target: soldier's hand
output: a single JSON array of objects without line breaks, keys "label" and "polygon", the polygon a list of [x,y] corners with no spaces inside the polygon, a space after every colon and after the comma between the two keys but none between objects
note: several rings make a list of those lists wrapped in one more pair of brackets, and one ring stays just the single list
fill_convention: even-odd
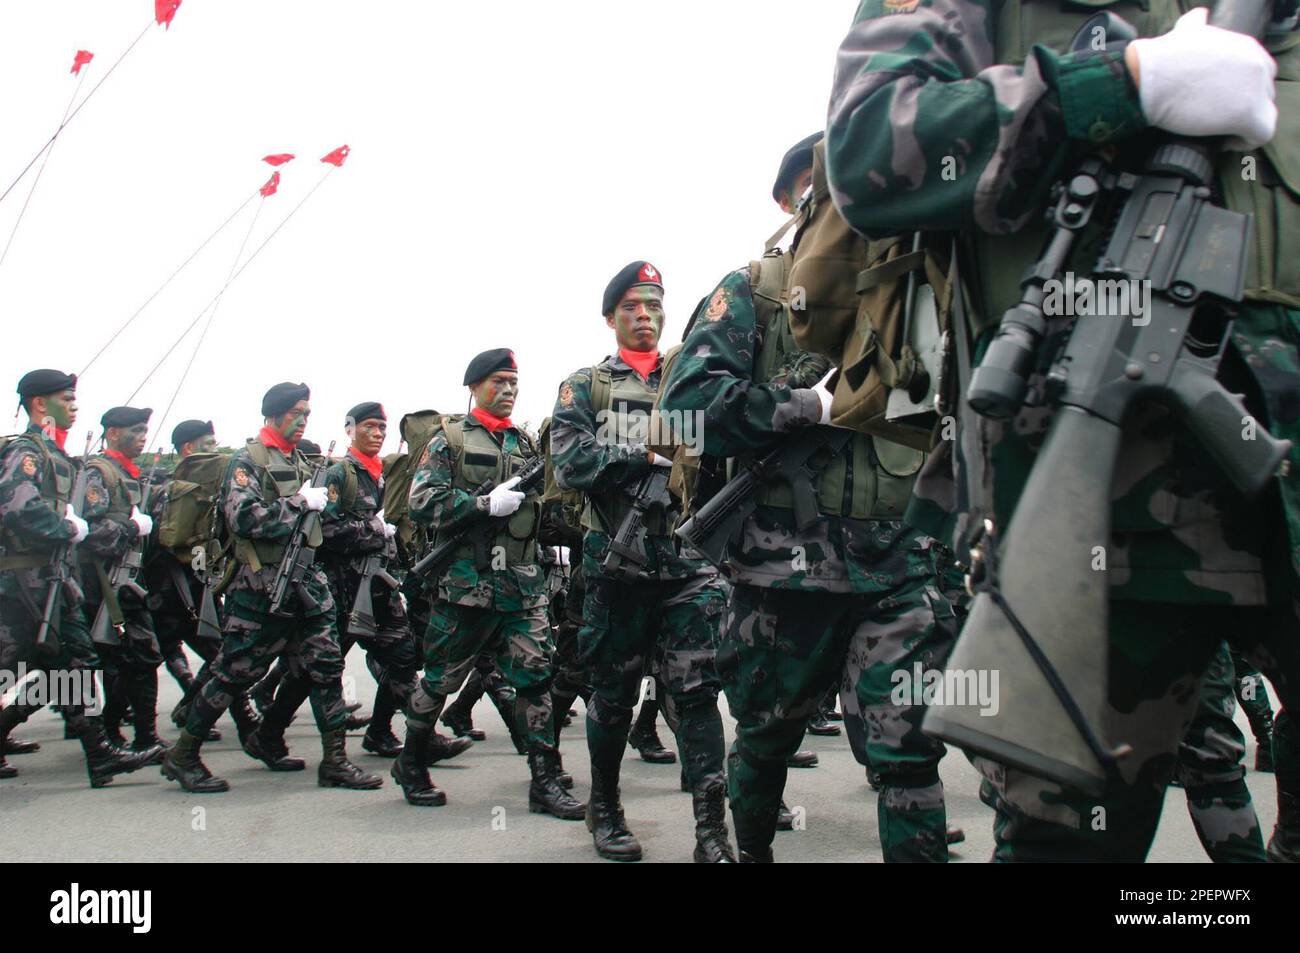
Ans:
[{"label": "soldier's hand", "polygon": [[519,477],[514,477],[491,490],[487,497],[490,516],[495,517],[508,516],[517,511],[525,498],[525,493],[513,489],[519,483]]},{"label": "soldier's hand", "polygon": [[1278,120],[1274,83],[1277,67],[1271,55],[1252,37],[1208,25],[1208,9],[1199,6],[1182,15],[1170,33],[1131,42],[1125,51],[1125,61],[1139,91],[1142,110],[1151,125],[1178,134],[1192,136],[1232,136],[1234,148],[1253,149],[1272,140]]},{"label": "soldier's hand", "polygon": [[137,527],[137,537],[146,537],[151,533],[153,526],[153,521],[151,517],[141,512],[138,508],[133,506],[129,519]]},{"label": "soldier's hand", "polygon": [[833,397],[826,384],[838,371],[838,367],[832,367],[811,389],[818,397],[821,404],[821,414],[818,424],[823,425],[830,425],[831,419],[831,408]]},{"label": "soldier's hand", "polygon": [[653,466],[670,467],[673,465],[672,460],[664,457],[650,450],[647,455],[649,461]]},{"label": "soldier's hand", "polygon": [[374,518],[382,528],[385,539],[391,539],[397,534],[397,526],[386,521],[384,509],[381,509],[376,513]]},{"label": "soldier's hand", "polygon": [[328,500],[328,490],[324,487],[317,487],[305,484],[297,491],[297,496],[301,499],[308,510],[318,512],[324,509]]},{"label": "soldier's hand", "polygon": [[72,524],[74,531],[74,535],[71,541],[74,545],[80,543],[88,536],[89,528],[87,521],[76,514],[71,503],[67,503],[65,513],[65,520]]}]

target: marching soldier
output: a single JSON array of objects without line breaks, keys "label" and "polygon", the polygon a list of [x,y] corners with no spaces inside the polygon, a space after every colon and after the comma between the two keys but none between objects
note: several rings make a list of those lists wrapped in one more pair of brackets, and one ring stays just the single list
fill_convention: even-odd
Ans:
[{"label": "marching soldier", "polygon": [[[481,353],[468,364],[464,380],[476,403],[469,415],[447,417],[429,443],[413,477],[410,498],[411,518],[429,527],[434,546],[487,517],[491,535],[482,546],[466,540],[442,574],[424,642],[424,674],[409,703],[405,746],[391,770],[410,804],[421,806],[445,805],[447,796],[432,783],[427,770],[430,737],[448,696],[460,687],[479,654],[490,652],[516,693],[515,717],[518,733],[526,739],[530,772],[529,810],[565,819],[582,819],[585,806],[565,791],[551,717],[552,645],[546,613],[545,578],[538,556],[539,505],[535,496],[516,490],[517,472],[538,451],[532,439],[509,420],[518,391],[517,365],[511,350],[495,349]],[[476,496],[474,490],[491,481],[491,491]]]},{"label": "marching soldier", "polygon": [[[688,335],[664,389],[664,411],[701,414],[704,453],[735,458],[738,471],[752,466],[757,457],[807,435],[825,440],[808,454],[809,484],[803,488],[772,480],[759,487],[756,508],[724,553],[724,570],[734,588],[724,622],[718,665],[738,731],[727,761],[730,801],[742,862],[771,862],[789,755],[794,752],[832,687],[857,702],[845,715],[863,721],[867,758],[881,781],[877,807],[882,852],[887,862],[946,862],[946,810],[938,768],[945,747],[920,733],[923,704],[891,698],[891,672],[941,664],[951,646],[953,611],[936,583],[933,540],[906,527],[900,520],[923,454],[889,441],[827,428],[830,397],[820,379],[830,367],[827,359],[798,350],[790,336],[787,311],[789,254],[776,249],[777,233],[763,259],[724,278]],[[816,133],[792,147],[781,163],[772,196],[789,212],[810,181]],[[794,492],[815,493],[817,516],[810,526],[800,529],[795,518]]]},{"label": "marching soldier", "polygon": [[[163,774],[195,794],[228,791],[228,782],[212,775],[200,758],[200,747],[210,728],[236,697],[263,677],[274,658],[283,657],[291,670],[306,672],[313,712],[322,739],[323,757],[318,769],[319,785],[361,789],[377,789],[383,779],[367,773],[348,760],[346,753],[346,710],[342,688],[343,662],[336,629],[336,608],[323,571],[313,567],[298,591],[288,594],[279,615],[272,614],[271,589],[287,547],[306,513],[324,510],[329,490],[311,483],[312,470],[298,448],[310,414],[308,385],[285,382],[270,388],[262,400],[263,428],[229,463],[220,500],[221,515],[231,538],[238,567],[225,594],[222,649],[210,666],[212,678],[194,698],[184,730],[164,760]],[[283,739],[283,726],[264,723],[244,741],[245,750],[275,771],[298,771],[306,767],[302,759],[290,757]],[[317,526],[304,542],[313,549],[323,543]]]},{"label": "marching soldier", "polygon": [[654,658],[668,695],[660,701],[673,707],[686,779],[693,795],[697,844],[694,855],[697,862],[733,862],[725,818],[724,738],[717,700],[720,683],[714,660],[724,597],[717,575],[703,560],[680,554],[671,535],[670,515],[659,508],[647,511],[641,568],[634,583],[609,574],[604,567],[614,534],[633,505],[632,496],[652,468],[671,464],[636,438],[656,399],[662,370],[658,345],[664,324],[663,285],[659,271],[648,261],[635,261],[621,269],[604,291],[601,314],[614,332],[618,351],[594,367],[575,371],[560,387],[551,425],[551,453],[558,485],[585,493],[583,571],[586,590],[578,648],[591,670],[593,693],[586,718],[593,779],[587,819],[597,853],[611,860],[636,861],[642,857],[641,845],[626,825],[619,789],[620,769],[645,664]]},{"label": "marching soldier", "polygon": [[[24,374],[17,386],[18,396],[30,422],[26,430],[0,450],[0,539],[0,670],[14,672],[20,663],[45,674],[68,669],[91,681],[101,666],[86,625],[75,573],[54,595],[54,612],[46,620],[44,610],[57,560],[65,559],[66,547],[77,547],[88,539],[90,525],[73,509],[73,492],[78,467],[63,449],[67,434],[77,419],[76,377],[50,368]],[[103,787],[117,774],[134,771],[149,763],[154,753],[124,751],[109,743],[99,716],[87,714],[87,704],[93,700],[93,690],[84,685],[82,698],[59,699],[60,709],[70,732],[81,741],[92,787]],[[42,704],[28,703],[21,692],[12,703],[0,709],[0,778],[13,778],[19,772],[6,761],[11,731],[41,708]],[[49,622],[49,638],[40,643],[42,620]]]},{"label": "marching soldier", "polygon": [[85,516],[92,528],[86,542],[80,549],[82,578],[86,594],[85,615],[92,623],[92,638],[96,636],[95,620],[102,619],[100,631],[106,632],[121,622],[115,645],[101,644],[98,651],[104,664],[106,696],[104,722],[106,731],[116,744],[124,744],[117,730],[129,702],[134,725],[133,750],[150,753],[154,763],[160,763],[167,744],[156,733],[158,674],[162,659],[152,617],[143,599],[129,589],[111,590],[108,571],[133,548],[141,547],[152,531],[152,518],[140,510],[144,492],[143,474],[135,462],[146,446],[150,408],[114,407],[103,415],[105,452],[89,461]]},{"label": "marching soldier", "polygon": [[[1300,543],[1300,446],[1291,403],[1300,369],[1296,346],[1300,315],[1300,232],[1295,228],[1300,200],[1286,185],[1299,145],[1289,99],[1298,58],[1294,20],[1272,24],[1265,43],[1207,24],[1207,9],[1161,0],[1143,6],[1138,38],[1112,15],[1099,31],[1091,9],[1034,0],[907,0],[862,4],[839,53],[829,112],[826,154],[831,197],[850,226],[872,236],[960,228],[959,251],[971,300],[970,329],[990,339],[1001,315],[1021,300],[1021,282],[1047,237],[1048,189],[1081,158],[1102,156],[1115,172],[1139,172],[1158,135],[1233,136],[1215,187],[1232,210],[1256,213],[1256,237],[1245,280],[1247,303],[1237,316],[1221,370],[1230,389],[1248,394],[1253,414],[1274,434],[1292,439],[1289,474],[1263,504],[1249,505],[1174,413],[1154,402],[1140,401],[1126,414],[1106,542],[1108,587],[1107,706],[1099,734],[1132,744],[1101,797],[980,758],[981,768],[996,794],[996,860],[1142,860],[1151,844],[1178,747],[1197,702],[1197,691],[1226,634],[1265,669],[1287,708],[1295,712],[1297,683],[1294,554]],[[951,511],[953,460],[962,466],[971,525],[1006,528],[1049,427],[1059,414],[1045,406],[1026,406],[1011,421],[963,417],[963,443],[929,469],[918,497]],[[1273,859],[1300,859],[1300,740],[1282,715],[1274,738],[1280,818],[1268,851]],[[1099,254],[1103,221],[1080,234],[1065,270],[1088,276]],[[1043,354],[1056,353],[1071,320],[1060,314],[1046,316]],[[1043,394],[1045,366],[1033,367],[1028,387]],[[908,42],[912,36],[936,37],[941,29],[950,43]],[[1069,581],[1041,598],[1066,597]]]}]

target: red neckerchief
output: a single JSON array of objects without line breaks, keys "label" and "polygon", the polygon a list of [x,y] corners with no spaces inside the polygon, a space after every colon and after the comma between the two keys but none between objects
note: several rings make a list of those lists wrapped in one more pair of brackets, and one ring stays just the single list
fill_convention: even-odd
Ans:
[{"label": "red neckerchief", "polygon": [[114,461],[134,479],[139,479],[141,472],[132,460],[120,452],[110,449],[106,449],[105,455]]},{"label": "red neckerchief", "polygon": [[355,447],[350,447],[348,452],[351,457],[360,462],[376,483],[382,478],[383,462],[377,455],[371,456],[364,455]]},{"label": "red neckerchief", "polygon": [[660,358],[659,351],[643,352],[634,352],[620,347],[619,352],[620,358],[637,372],[647,382],[650,375],[658,365]]},{"label": "red neckerchief", "polygon": [[65,450],[65,446],[69,431],[65,429],[61,428],[56,425],[54,429],[53,439],[60,450]]},{"label": "red neckerchief", "polygon": [[471,415],[493,434],[515,427],[509,417],[504,418],[498,417],[479,407],[471,409]]},{"label": "red neckerchief", "polygon": [[277,449],[287,457],[292,458],[297,445],[289,442],[273,427],[264,426],[259,433],[258,438],[266,447]]}]

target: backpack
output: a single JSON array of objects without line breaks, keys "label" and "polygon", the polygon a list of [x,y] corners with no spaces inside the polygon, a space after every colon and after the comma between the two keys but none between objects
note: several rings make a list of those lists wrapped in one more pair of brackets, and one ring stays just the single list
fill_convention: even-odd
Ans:
[{"label": "backpack", "polygon": [[397,527],[397,540],[400,552],[408,565],[419,559],[428,543],[427,532],[411,518],[409,498],[414,473],[427,447],[437,433],[444,433],[453,452],[458,454],[463,446],[462,417],[457,415],[443,415],[434,410],[423,410],[407,414],[400,420],[399,431],[407,450],[385,456],[383,466],[384,490],[383,504],[386,521]]},{"label": "backpack", "polygon": [[831,422],[924,451],[931,449],[939,423],[934,400],[942,391],[952,299],[948,278],[946,241],[941,258],[925,244],[921,233],[870,240],[855,232],[839,214],[830,197],[822,142],[814,150],[811,207],[795,238],[789,283],[791,295],[790,328],[798,348],[827,356],[841,369],[835,385]]},{"label": "backpack", "polygon": [[[216,557],[222,547],[220,536],[220,517],[217,504],[231,456],[223,452],[194,453],[179,460],[166,489],[158,523],[158,544],[179,561],[190,566],[200,548],[208,551],[208,557]],[[209,544],[216,544],[215,552]]]},{"label": "backpack", "polygon": [[551,453],[550,439],[552,418],[547,416],[543,422],[539,431],[538,440],[544,461],[544,486],[541,502],[544,510],[554,506],[558,511],[559,518],[565,527],[580,534],[582,533],[581,518],[584,502],[584,495],[581,490],[564,489],[559,486],[555,476]]}]

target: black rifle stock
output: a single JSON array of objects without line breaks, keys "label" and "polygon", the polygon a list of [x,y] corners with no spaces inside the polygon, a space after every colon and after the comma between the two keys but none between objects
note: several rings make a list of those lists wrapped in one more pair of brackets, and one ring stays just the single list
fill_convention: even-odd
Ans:
[{"label": "black rifle stock", "polygon": [[[292,615],[285,607],[291,590],[298,596],[303,608],[310,611],[319,608],[319,604],[305,584],[313,572],[316,550],[308,544],[310,537],[319,525],[321,512],[309,509],[298,517],[292,535],[279,564],[271,589],[268,610],[270,614],[283,616]],[[325,454],[313,470],[309,482],[310,486],[318,488],[323,485],[335,444],[331,442]]]},{"label": "black rifle stock", "polygon": [[381,552],[367,556],[362,565],[361,576],[349,614],[348,632],[360,638],[376,635],[377,627],[373,602],[372,584],[376,580],[383,583],[390,591],[400,589],[400,582],[387,571],[387,555]]},{"label": "black rifle stock", "polygon": [[[76,578],[76,544],[67,543],[57,549],[52,557],[50,578],[43,602],[35,643],[51,651],[59,651],[60,645],[57,636],[60,613],[60,593],[66,593],[70,604],[82,600],[83,594]],[[86,465],[92,443],[92,435],[88,433],[84,450],[70,500],[74,513],[80,517],[83,511],[89,476]]]},{"label": "black rifle stock", "polygon": [[[1064,349],[1048,371],[1043,397],[1058,408],[1005,533],[986,540],[990,565],[977,567],[987,576],[946,666],[950,672],[997,672],[1000,684],[994,712],[948,699],[927,709],[924,731],[1012,766],[1099,796],[1129,745],[1111,743],[1101,734],[1106,712],[1109,598],[1105,559],[1110,540],[1111,493],[1125,414],[1138,399],[1157,399],[1170,406],[1237,488],[1249,498],[1259,493],[1277,473],[1291,445],[1270,435],[1215,377],[1232,332],[1232,304],[1242,299],[1252,219],[1210,203],[1216,143],[1171,137],[1155,148],[1142,173],[1115,173],[1093,158],[1057,189],[1051,220],[1056,226],[1038,263],[1026,274],[1021,302],[1008,311],[967,392],[972,408],[989,417],[1010,418],[1020,409],[1045,331],[1046,281],[1060,278],[1076,238],[1108,192],[1121,197],[1119,212],[1093,278],[1140,288],[1149,305],[1141,316],[1089,315],[1076,317]],[[1220,0],[1210,19],[1217,26],[1262,37],[1270,5],[1264,0]]]},{"label": "black rifle stock", "polygon": [[609,548],[601,567],[606,575],[634,582],[645,568],[646,515],[655,509],[665,514],[672,501],[668,489],[671,468],[652,465],[651,470],[640,480],[632,498],[632,506],[625,514],[616,531],[609,541]]},{"label": "black rifle stock", "polygon": [[[116,646],[121,644],[121,637],[125,630],[125,619],[119,597],[120,592],[129,592],[136,599],[142,602],[149,594],[139,580],[144,561],[144,554],[147,543],[147,537],[140,537],[128,547],[107,572],[101,574],[101,603],[90,628],[91,641],[98,645]],[[141,513],[146,512],[161,453],[158,453],[141,494],[139,509]]]},{"label": "black rifle stock", "polygon": [[[410,570],[414,585],[418,587],[425,586],[430,579],[437,578],[452,561],[455,551],[467,542],[480,546],[495,533],[497,529],[508,517],[494,518],[482,513],[476,513],[455,533],[431,548]],[[544,458],[540,455],[530,461],[515,475],[520,479],[514,489],[527,493],[536,489],[544,477]],[[489,494],[496,486],[495,481],[488,480],[471,490],[470,495],[476,497]]]},{"label": "black rifle stock", "polygon": [[812,483],[818,469],[813,464],[813,457],[824,450],[828,459],[838,453],[852,436],[851,431],[819,426],[808,428],[756,459],[752,465],[730,480],[706,503],[676,530],[676,535],[717,568],[722,566],[727,546],[741,531],[744,522],[757,506],[757,491],[765,484],[775,481],[787,483],[793,495],[795,519],[799,530],[807,529],[818,517],[819,511]]}]

